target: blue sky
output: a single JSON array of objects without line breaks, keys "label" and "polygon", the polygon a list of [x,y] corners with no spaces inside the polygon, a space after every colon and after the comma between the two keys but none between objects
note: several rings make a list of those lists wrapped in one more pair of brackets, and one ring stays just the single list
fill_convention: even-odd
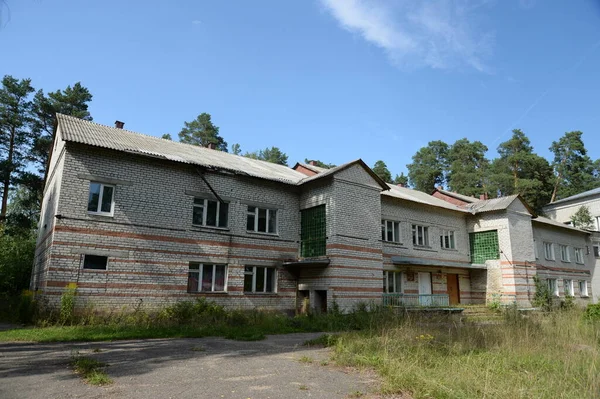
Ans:
[{"label": "blue sky", "polygon": [[185,122],[204,112],[210,113],[228,144],[239,143],[245,152],[276,145],[289,155],[290,165],[308,158],[339,164],[360,157],[371,166],[378,159],[384,160],[393,174],[403,171],[414,153],[433,139],[451,143],[463,137],[484,142],[494,157],[497,145],[509,137],[511,128],[521,128],[530,137],[537,153],[549,157],[548,147],[566,131],[581,130],[591,158],[600,158],[600,0],[560,1],[513,0],[479,1],[308,0],[284,1],[152,1],[4,0],[0,38],[0,74],[32,78],[34,87],[52,91],[80,81],[95,95],[90,107],[94,121],[110,125],[117,119],[124,121],[128,129],[158,136],[169,132],[175,137]]}]

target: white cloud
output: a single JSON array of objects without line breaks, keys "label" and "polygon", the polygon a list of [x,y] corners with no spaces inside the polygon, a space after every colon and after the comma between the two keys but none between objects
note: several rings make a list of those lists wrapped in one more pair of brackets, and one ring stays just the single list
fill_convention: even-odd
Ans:
[{"label": "white cloud", "polygon": [[359,34],[367,41],[383,49],[396,66],[412,68],[424,66],[437,69],[449,69],[469,67],[481,72],[492,73],[491,69],[485,61],[492,54],[493,33],[482,30],[480,26],[483,8],[488,5],[489,1],[447,0],[416,1],[404,0],[393,1],[385,0],[318,0],[345,30]]},{"label": "white cloud", "polygon": [[197,25],[201,24],[201,21],[199,20],[194,20],[193,19],[192,24]]}]

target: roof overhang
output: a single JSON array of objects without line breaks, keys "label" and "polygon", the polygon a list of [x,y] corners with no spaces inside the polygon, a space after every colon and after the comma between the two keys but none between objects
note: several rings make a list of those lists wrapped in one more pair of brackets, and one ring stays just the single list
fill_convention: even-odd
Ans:
[{"label": "roof overhang", "polygon": [[415,257],[399,256],[392,256],[391,260],[394,265],[407,265],[422,266],[445,267],[457,268],[480,269],[487,269],[486,265],[480,264],[473,264],[469,262],[463,262],[447,261],[436,259],[428,259]]},{"label": "roof overhang", "polygon": [[330,263],[330,258],[317,258],[315,259],[288,260],[282,262],[282,266],[291,269],[295,269],[302,268],[300,269],[315,268],[323,268],[327,267]]}]

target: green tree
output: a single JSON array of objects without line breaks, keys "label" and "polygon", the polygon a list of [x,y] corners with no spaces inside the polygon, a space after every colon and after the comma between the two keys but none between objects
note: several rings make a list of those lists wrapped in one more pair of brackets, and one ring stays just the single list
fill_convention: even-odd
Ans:
[{"label": "green tree", "polygon": [[0,294],[9,294],[13,295],[17,294],[22,290],[28,288],[29,284],[35,249],[35,237],[32,233],[24,237],[6,234],[0,225]]},{"label": "green tree", "polygon": [[408,187],[409,185],[409,180],[408,176],[404,175],[403,171],[400,175],[396,175],[396,176],[393,181],[393,183],[397,185],[401,185],[404,187]]},{"label": "green tree", "polygon": [[391,173],[388,169],[386,163],[381,160],[377,160],[379,161],[376,161],[372,169],[375,174],[380,177],[383,181],[387,183],[391,183],[392,181]]},{"label": "green tree", "polygon": [[240,155],[241,153],[241,147],[239,143],[234,143],[231,147],[231,152],[235,155]]},{"label": "green tree", "polygon": [[448,166],[448,157],[449,145],[442,141],[430,141],[426,147],[422,147],[412,158],[413,162],[407,165],[408,171],[408,176],[411,186],[420,191],[431,193],[436,187],[445,185]]},{"label": "green tree", "polygon": [[287,166],[288,156],[284,153],[277,147],[270,147],[266,148],[266,149],[245,154],[244,156],[249,158],[266,161],[272,163]]},{"label": "green tree", "polygon": [[310,160],[306,158],[305,157],[304,163],[307,164],[314,162],[315,164],[315,166],[323,168],[330,169],[336,167],[336,165],[335,164],[331,164],[325,163],[319,160]]},{"label": "green tree", "polygon": [[465,138],[455,141],[448,151],[448,162],[449,166],[448,177],[448,185],[451,190],[469,196],[478,196],[488,191],[486,184],[489,160],[484,156],[488,149],[484,144],[478,141],[472,142]]},{"label": "green tree", "polygon": [[166,140],[170,140],[171,142],[172,138],[171,135],[168,133],[166,133],[162,135],[161,138]]},{"label": "green tree", "polygon": [[31,122],[32,103],[28,98],[34,90],[29,79],[18,80],[7,74],[2,80],[2,86],[0,90],[0,170],[2,189],[2,200],[0,212],[0,224],[6,219],[9,194],[13,187],[25,170],[27,157],[31,147],[33,139],[30,128]]},{"label": "green tree", "polygon": [[588,207],[583,205],[573,214],[570,220],[574,226],[583,229],[593,230],[593,218]]},{"label": "green tree", "polygon": [[555,179],[554,186],[551,197],[551,202],[595,188],[600,185],[600,180],[597,178],[599,161],[593,162],[588,155],[582,139],[583,132],[579,131],[566,132],[559,140],[552,143],[550,150],[554,155],[552,166],[554,170]]},{"label": "green tree", "polygon": [[489,185],[492,192],[499,196],[505,196],[519,193],[538,213],[543,206],[549,202],[552,190],[552,168],[546,159],[535,154],[528,138],[521,130],[515,129],[511,138],[505,142],[501,143],[498,148],[499,158],[494,159],[491,165],[489,175]]},{"label": "green tree", "polygon": [[223,138],[219,134],[219,128],[213,124],[210,113],[202,113],[194,120],[190,122],[184,122],[184,126],[179,134],[179,142],[205,147],[212,143],[216,146],[216,149],[228,153],[227,144]]}]

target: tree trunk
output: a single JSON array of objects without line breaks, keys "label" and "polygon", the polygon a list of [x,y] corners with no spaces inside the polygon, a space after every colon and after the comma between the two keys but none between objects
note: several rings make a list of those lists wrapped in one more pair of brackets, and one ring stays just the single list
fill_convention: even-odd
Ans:
[{"label": "tree trunk", "polygon": [[[562,179],[562,174],[559,172],[557,176],[550,202],[551,203],[555,201],[559,184]],[[561,161],[561,166],[565,167],[564,166],[564,164],[566,164],[567,159],[566,155]]]},{"label": "tree trunk", "polygon": [[12,168],[12,164],[14,152],[15,132],[14,126],[11,130],[10,141],[7,162],[7,168],[3,183],[3,188],[2,203],[0,211],[0,223],[4,222],[6,218],[8,199],[11,178]]}]

